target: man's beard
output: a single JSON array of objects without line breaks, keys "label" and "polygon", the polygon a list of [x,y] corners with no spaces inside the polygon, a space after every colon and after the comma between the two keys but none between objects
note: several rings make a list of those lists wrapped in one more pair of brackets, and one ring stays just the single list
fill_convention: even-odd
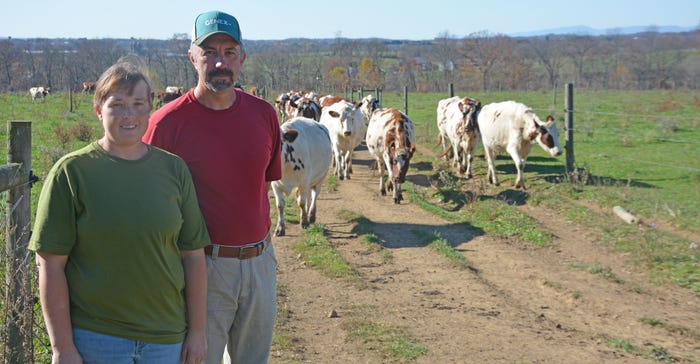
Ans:
[{"label": "man's beard", "polygon": [[[234,86],[233,74],[231,71],[225,70],[214,70],[207,75],[206,84],[208,88],[215,92],[225,91],[225,90],[229,89]],[[225,75],[229,76],[228,79],[224,79],[220,78],[215,79],[213,78],[221,75]]]}]

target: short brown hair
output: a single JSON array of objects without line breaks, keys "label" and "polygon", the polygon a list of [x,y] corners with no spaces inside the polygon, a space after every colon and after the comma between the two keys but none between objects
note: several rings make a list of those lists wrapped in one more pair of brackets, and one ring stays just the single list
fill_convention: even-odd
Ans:
[{"label": "short brown hair", "polygon": [[148,101],[152,107],[152,91],[149,79],[134,63],[128,61],[120,60],[105,71],[103,73],[95,84],[95,91],[93,101],[94,106],[101,105],[107,98],[109,94],[117,90],[123,89],[132,94],[135,87],[140,81],[144,81],[147,85]]}]

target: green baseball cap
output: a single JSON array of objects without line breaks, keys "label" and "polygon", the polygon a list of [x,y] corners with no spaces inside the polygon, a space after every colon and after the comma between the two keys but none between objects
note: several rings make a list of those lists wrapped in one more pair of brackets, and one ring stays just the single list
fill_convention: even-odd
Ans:
[{"label": "green baseball cap", "polygon": [[210,11],[198,15],[195,21],[192,38],[193,43],[200,45],[210,36],[216,34],[225,34],[230,36],[233,40],[239,44],[241,44],[241,34],[239,24],[235,17],[229,14],[219,11]]}]

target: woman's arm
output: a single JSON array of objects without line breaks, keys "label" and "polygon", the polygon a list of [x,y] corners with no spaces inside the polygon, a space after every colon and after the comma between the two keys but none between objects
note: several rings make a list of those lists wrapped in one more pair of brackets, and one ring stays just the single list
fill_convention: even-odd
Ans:
[{"label": "woman's arm", "polygon": [[206,325],[206,308],[207,274],[206,262],[203,248],[194,250],[183,250],[181,253],[185,274],[185,295],[187,310],[188,331],[182,350],[181,362],[186,363],[200,363],[206,355],[207,348],[205,327]]},{"label": "woman's arm", "polygon": [[46,327],[52,347],[53,355],[52,363],[82,363],[82,360],[73,340],[69,303],[69,291],[64,269],[69,256],[36,252],[36,263],[38,268],[39,278],[40,299]]}]

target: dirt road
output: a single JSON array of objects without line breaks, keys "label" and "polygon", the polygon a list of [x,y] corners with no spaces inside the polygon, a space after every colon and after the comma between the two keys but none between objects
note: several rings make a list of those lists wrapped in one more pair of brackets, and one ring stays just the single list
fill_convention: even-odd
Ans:
[{"label": "dirt road", "polygon": [[[290,249],[301,233],[299,226],[287,225],[287,236],[274,239],[279,265],[278,281],[284,294],[280,301],[287,318],[278,330],[293,341],[287,346],[272,353],[271,363],[367,363],[398,362],[435,363],[656,363],[652,356],[667,362],[700,363],[700,295],[674,287],[658,287],[649,283],[643,272],[629,263],[626,257],[595,241],[592,234],[546,210],[525,205],[520,207],[558,237],[551,248],[536,247],[529,243],[483,234],[469,225],[446,221],[415,206],[406,195],[401,205],[394,205],[390,197],[378,194],[378,178],[369,168],[369,158],[365,151],[356,151],[354,173],[350,181],[339,181],[337,192],[322,191],[318,206],[318,223],[324,224],[329,232],[328,238],[337,250],[364,277],[360,283],[328,278],[309,267]],[[413,359],[392,356],[360,340],[349,339],[350,329],[358,319],[389,329],[400,329],[427,350]],[[426,244],[423,234],[436,234],[445,239],[471,262],[473,270],[456,267]],[[382,249],[373,249],[352,231],[354,226],[343,217],[343,210],[362,215],[373,223],[373,233],[379,237]],[[573,267],[577,266],[610,267],[616,280]],[[624,347],[633,347],[636,352],[624,351]]]}]

